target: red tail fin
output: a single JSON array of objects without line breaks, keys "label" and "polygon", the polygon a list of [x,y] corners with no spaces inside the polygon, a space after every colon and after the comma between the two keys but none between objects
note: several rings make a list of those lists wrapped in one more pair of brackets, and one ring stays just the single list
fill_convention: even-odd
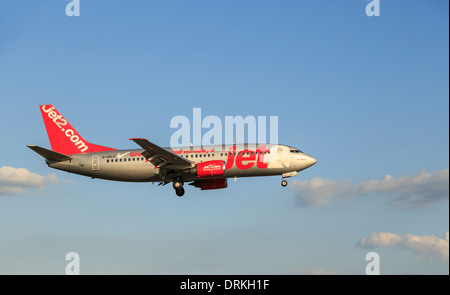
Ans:
[{"label": "red tail fin", "polygon": [[115,149],[98,145],[92,144],[86,141],[72,126],[57,110],[53,105],[41,105],[40,107],[42,115],[44,121],[51,146],[53,151],[67,155],[85,153],[116,150]]}]

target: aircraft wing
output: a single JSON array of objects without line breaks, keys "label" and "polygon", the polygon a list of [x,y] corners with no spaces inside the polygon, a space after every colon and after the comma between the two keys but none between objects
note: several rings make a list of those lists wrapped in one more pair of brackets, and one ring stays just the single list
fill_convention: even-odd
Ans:
[{"label": "aircraft wing", "polygon": [[150,142],[144,138],[130,138],[145,150],[142,154],[146,159],[154,165],[159,168],[172,169],[182,169],[192,167],[194,164],[190,161],[157,145]]}]

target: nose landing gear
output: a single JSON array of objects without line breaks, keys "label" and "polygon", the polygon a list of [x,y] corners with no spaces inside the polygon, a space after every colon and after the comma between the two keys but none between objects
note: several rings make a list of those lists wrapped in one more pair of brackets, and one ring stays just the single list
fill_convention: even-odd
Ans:
[{"label": "nose landing gear", "polygon": [[295,171],[291,171],[293,172],[284,173],[282,174],[282,178],[281,185],[284,187],[286,187],[288,183],[285,179],[285,178],[292,177],[297,175],[297,172]]}]

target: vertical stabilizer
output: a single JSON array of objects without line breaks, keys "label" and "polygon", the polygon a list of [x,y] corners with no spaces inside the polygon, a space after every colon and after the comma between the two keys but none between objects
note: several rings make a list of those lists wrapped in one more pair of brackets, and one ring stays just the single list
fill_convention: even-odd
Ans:
[{"label": "vertical stabilizer", "polygon": [[92,144],[86,141],[73,127],[58,111],[53,105],[41,105],[40,108],[51,146],[53,151],[67,155],[85,153],[116,150],[115,149],[98,145]]}]

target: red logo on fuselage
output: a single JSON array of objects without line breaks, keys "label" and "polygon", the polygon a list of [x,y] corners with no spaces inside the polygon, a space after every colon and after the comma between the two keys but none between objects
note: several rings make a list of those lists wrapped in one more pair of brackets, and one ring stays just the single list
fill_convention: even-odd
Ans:
[{"label": "red logo on fuselage", "polygon": [[264,163],[264,156],[267,151],[266,146],[261,146],[255,151],[248,149],[246,149],[236,153],[236,147],[231,147],[229,150],[226,163],[226,169],[230,169],[236,161],[236,167],[243,170],[248,169],[254,166],[256,159],[256,166],[263,169],[267,168],[267,163]]}]

